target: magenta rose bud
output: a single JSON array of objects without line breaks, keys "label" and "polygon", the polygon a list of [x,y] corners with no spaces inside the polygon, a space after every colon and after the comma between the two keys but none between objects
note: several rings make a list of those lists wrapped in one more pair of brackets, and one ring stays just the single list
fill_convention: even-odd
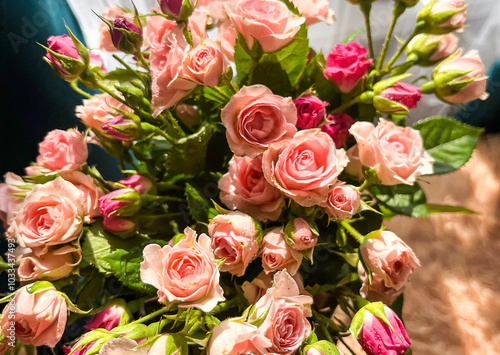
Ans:
[{"label": "magenta rose bud", "polygon": [[100,211],[104,218],[112,216],[131,216],[138,211],[141,207],[141,201],[139,193],[134,189],[119,189],[105,195],[99,198]]},{"label": "magenta rose bud", "polygon": [[129,21],[123,17],[120,17],[114,20],[112,28],[110,31],[113,44],[117,49],[125,53],[130,54],[135,54],[139,52],[141,48],[143,40],[142,35],[142,30],[136,25],[133,22]]},{"label": "magenta rose bud", "polygon": [[76,46],[71,37],[65,35],[59,36],[52,36],[47,39],[48,47],[49,51],[47,51],[45,58],[54,71],[62,78],[67,81],[71,81],[77,79],[85,69],[86,65],[84,60],[77,49]]},{"label": "magenta rose bud", "polygon": [[137,123],[133,120],[122,115],[118,115],[107,121],[101,127],[107,134],[111,136],[119,139],[125,141],[131,141],[138,138],[140,132]]},{"label": "magenta rose bud", "polygon": [[373,104],[376,109],[384,113],[390,114],[393,113],[402,113],[406,112],[410,109],[416,108],[417,102],[421,100],[420,88],[409,84],[399,81],[379,91],[378,83],[384,85],[382,82],[377,83],[374,87],[374,91],[375,95],[373,100]]},{"label": "magenta rose bud", "polygon": [[410,346],[411,341],[401,321],[394,312],[389,307],[384,306],[385,314],[393,329],[377,316],[367,310],[360,310],[365,312],[362,326],[360,331],[357,336],[358,341],[367,355],[403,355]]},{"label": "magenta rose bud", "polygon": [[83,327],[87,330],[92,330],[100,328],[108,330],[108,331],[120,325],[120,324],[124,324],[131,318],[126,308],[119,304],[115,304],[105,308],[97,314],[95,318]]},{"label": "magenta rose bud", "polygon": [[159,0],[160,8],[163,13],[177,20],[185,20],[191,15],[195,8],[198,0]]},{"label": "magenta rose bud", "polygon": [[328,103],[321,100],[315,96],[305,96],[292,100],[297,108],[297,114],[298,118],[296,126],[303,129],[314,128],[318,126],[324,119],[326,114],[325,107],[329,105]]},{"label": "magenta rose bud", "polygon": [[342,148],[345,142],[349,136],[349,129],[355,122],[350,116],[344,113],[340,113],[333,115],[329,115],[326,119],[331,122],[321,127],[322,132],[327,133],[333,140],[337,149]]},{"label": "magenta rose bud", "polygon": [[369,52],[357,42],[348,42],[350,43],[336,45],[329,54],[326,60],[326,65],[324,73],[325,78],[333,80],[333,81],[342,93],[349,93],[368,72],[373,62],[373,59],[365,59]]},{"label": "magenta rose bud", "polygon": [[140,193],[138,194],[143,194],[149,191],[153,186],[153,184],[151,180],[145,177],[140,175],[135,174],[125,179],[118,181],[119,184],[127,186],[136,190]]}]

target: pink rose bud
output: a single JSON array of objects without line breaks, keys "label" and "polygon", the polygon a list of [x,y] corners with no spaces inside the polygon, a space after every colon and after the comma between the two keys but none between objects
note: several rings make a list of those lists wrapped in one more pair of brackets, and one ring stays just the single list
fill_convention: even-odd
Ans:
[{"label": "pink rose bud", "polygon": [[134,189],[118,189],[107,194],[99,198],[99,204],[101,213],[103,217],[118,216],[131,216],[141,209],[141,201],[139,193]]},{"label": "pink rose bud", "polygon": [[284,232],[281,228],[278,227],[268,232],[264,237],[263,242],[261,247],[263,268],[266,273],[270,273],[279,270],[287,269],[290,275],[295,275],[300,267],[303,257],[303,255],[291,247],[286,242]]},{"label": "pink rose bud", "polygon": [[342,183],[337,183],[330,187],[327,200],[323,207],[330,218],[337,220],[352,218],[352,216],[356,214],[360,206],[360,198],[359,191],[354,186]]},{"label": "pink rose bud", "polygon": [[84,135],[77,130],[73,129],[69,129],[66,131],[56,129],[47,133],[43,141],[39,145],[39,154],[36,159],[38,165],[44,168],[59,172],[80,170],[81,167],[86,164],[88,153],[87,144]]},{"label": "pink rose bud", "polygon": [[0,325],[1,331],[7,339],[11,334],[9,329],[14,322],[15,326],[15,338],[25,344],[30,344],[36,346],[41,346],[45,345],[54,348],[61,339],[66,326],[68,312],[66,302],[63,296],[48,282],[49,287],[40,287],[40,282],[25,286],[20,289],[12,301],[5,306],[4,311],[0,319]]},{"label": "pink rose bud", "polygon": [[125,179],[118,181],[119,184],[127,186],[134,189],[138,191],[141,195],[149,191],[153,186],[153,184],[151,180],[145,177],[140,175],[135,174]]},{"label": "pink rose bud", "polygon": [[134,54],[139,53],[142,45],[143,40],[142,35],[142,31],[137,25],[123,17],[118,17],[120,18],[115,19],[111,28],[110,31],[113,44],[117,49],[125,53],[130,54]]},{"label": "pink rose bud", "polygon": [[371,284],[365,269],[360,262],[358,265],[358,270],[359,278],[362,283],[362,286],[359,292],[361,296],[367,299],[371,302],[375,302],[380,301],[387,305],[391,305],[395,301],[399,295],[403,293],[404,288],[397,290],[391,287],[386,287],[382,278],[376,274],[372,272],[372,277]]},{"label": "pink rose bud", "polygon": [[[47,39],[48,45],[48,50],[45,57],[45,60],[60,77],[67,81],[71,81],[77,79],[84,71],[87,65],[78,50],[72,38],[64,34],[61,36],[52,36]],[[88,61],[88,53],[87,55],[87,63]]]},{"label": "pink rose bud", "polygon": [[163,13],[171,17],[176,20],[186,20],[192,13],[196,7],[197,0],[159,0],[160,8]]},{"label": "pink rose bud", "polygon": [[305,96],[292,100],[297,108],[297,114],[298,118],[296,126],[303,129],[314,128],[323,122],[326,113],[325,108],[330,104],[321,100],[315,96]]},{"label": "pink rose bud", "polygon": [[386,287],[390,287],[398,290],[402,289],[408,281],[410,276],[415,269],[420,266],[420,262],[410,247],[394,233],[389,231],[381,231],[375,237],[367,239],[360,247],[360,252],[367,267],[375,274],[382,278]]},{"label": "pink rose bud", "polygon": [[317,241],[317,232],[313,232],[313,231],[309,225],[304,219],[300,218],[295,218],[287,224],[285,229],[285,233],[290,232],[289,236],[293,241],[293,249],[302,251],[307,250],[312,248],[316,245]]},{"label": "pink rose bud", "polygon": [[416,108],[418,100],[421,100],[420,88],[409,84],[398,81],[387,86],[384,80],[374,85],[374,92],[373,105],[378,111],[389,114],[406,112],[410,109]]},{"label": "pink rose bud", "polygon": [[85,330],[92,330],[100,328],[108,330],[108,331],[120,325],[126,324],[126,323],[130,318],[129,312],[127,310],[123,305],[115,304],[105,308],[97,314],[95,318],[84,326]]},{"label": "pink rose bud", "polygon": [[[488,93],[486,93],[487,78],[485,75],[485,68],[476,50],[471,50],[462,56],[462,49],[459,49],[455,54],[441,63],[434,69],[432,74],[436,95],[442,100],[449,103],[464,103],[478,99],[484,100],[488,98]],[[422,92],[426,92],[425,88],[427,84],[422,85]]]},{"label": "pink rose bud", "polygon": [[102,125],[102,129],[111,136],[119,139],[125,141],[131,141],[138,138],[140,133],[138,124],[133,120],[122,115],[119,115],[107,121]]},{"label": "pink rose bud", "polygon": [[134,218],[123,218],[112,216],[103,218],[103,225],[106,230],[118,236],[123,239],[129,238],[134,235],[137,229],[137,224]]},{"label": "pink rose bud", "polygon": [[433,0],[431,3],[421,9],[417,16],[417,21],[424,21],[426,25],[424,29],[425,33],[438,34],[444,34],[458,30],[462,28],[466,20],[466,6],[464,0]]},{"label": "pink rose bud", "polygon": [[213,330],[207,348],[207,354],[211,355],[222,354],[230,355],[245,354],[265,354],[270,353],[266,350],[272,346],[271,342],[259,328],[240,319],[236,318],[237,319],[227,319],[217,325]]},{"label": "pink rose bud", "polygon": [[360,80],[368,73],[373,62],[373,59],[365,59],[369,52],[357,42],[350,42],[346,44],[338,44],[328,55],[326,61],[326,65],[324,73],[325,78],[333,80],[339,90],[343,93],[348,93],[353,90]]},{"label": "pink rose bud", "polygon": [[403,355],[410,346],[411,341],[401,321],[390,307],[384,306],[385,314],[393,329],[377,316],[367,310],[363,309],[359,312],[364,312],[364,316],[362,325],[360,331],[357,335],[357,339],[365,352],[369,355]]},{"label": "pink rose bud", "polygon": [[458,45],[458,37],[450,33],[445,35],[440,35],[420,34],[413,38],[406,49],[408,56],[408,61],[412,60],[419,65],[426,66],[434,65],[441,60],[446,58],[453,54],[456,50]]},{"label": "pink rose bud", "polygon": [[321,130],[326,133],[332,138],[335,143],[337,149],[341,149],[349,136],[349,128],[353,125],[355,121],[348,115],[344,113],[338,113],[334,115],[329,115],[326,119],[331,122],[321,126]]}]

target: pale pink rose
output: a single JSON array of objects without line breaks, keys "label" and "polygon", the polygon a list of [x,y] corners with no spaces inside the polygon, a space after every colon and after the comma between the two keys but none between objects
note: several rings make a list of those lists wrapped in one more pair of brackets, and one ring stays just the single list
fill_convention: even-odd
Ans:
[{"label": "pale pink rose", "polygon": [[420,266],[420,262],[410,247],[395,234],[389,231],[381,231],[378,235],[365,241],[360,247],[361,254],[366,265],[373,273],[378,275],[383,280],[386,287],[390,287],[398,290],[402,289],[407,282],[411,274],[416,268]]},{"label": "pale pink rose", "polygon": [[[99,28],[100,38],[100,42],[99,46],[102,51],[107,52],[114,52],[118,51],[114,45],[111,36],[109,32],[109,28],[103,21]],[[113,22],[118,18],[122,17],[129,21],[133,21],[134,16],[133,13],[128,13],[121,10],[119,6],[114,6],[116,7],[107,8],[102,12],[102,17]]]},{"label": "pale pink rose", "polygon": [[218,355],[223,354],[230,355],[249,354],[260,355],[269,353],[266,349],[273,345],[262,333],[260,329],[255,326],[248,323],[241,319],[227,319],[220,323],[213,329],[207,349],[207,355]]},{"label": "pale pink rose", "polygon": [[314,234],[309,225],[304,219],[300,218],[295,218],[293,221],[293,235],[292,237],[294,242],[293,249],[302,251],[314,248],[317,242],[317,238]]},{"label": "pale pink rose", "polygon": [[82,173],[78,171],[74,171],[70,172],[65,172],[60,175],[66,180],[70,182],[78,188],[80,192],[80,200],[82,204],[84,213],[84,223],[91,223],[94,217],[97,217],[101,215],[99,208],[99,204],[98,199],[104,194],[101,188],[95,184],[93,178],[88,175]]},{"label": "pale pink rose", "polygon": [[196,242],[196,232],[187,227],[184,231],[186,237],[172,247],[168,245],[162,248],[156,244],[151,244],[145,247],[143,252],[144,260],[140,265],[141,278],[144,283],[150,284],[158,289],[159,302],[168,304],[177,303],[179,307],[184,308],[196,307],[205,312],[211,311],[217,304],[225,300],[222,288],[219,283],[220,274],[214,257],[210,239],[206,234],[201,234]]},{"label": "pale pink rose", "polygon": [[189,80],[182,69],[182,64],[191,48],[186,41],[182,31],[183,27],[178,25],[165,35],[162,40],[161,45],[157,47],[152,47],[151,52],[151,67],[150,65],[152,80],[152,96],[153,116],[156,117],[164,110],[176,104],[192,90],[196,87],[196,83]]},{"label": "pale pink rose", "polygon": [[[104,343],[99,351],[99,355],[147,355],[150,349],[149,347],[142,347],[136,350],[134,349],[139,345],[136,340],[125,338],[112,338],[108,340]],[[151,355],[161,353],[154,353],[150,352]],[[158,342],[163,336],[157,339]]]},{"label": "pale pink rose", "polygon": [[268,273],[279,270],[287,269],[291,275],[295,275],[300,267],[303,258],[302,254],[295,250],[286,243],[284,234],[282,229],[278,227],[268,232],[264,237],[261,247],[262,265],[266,273]]},{"label": "pale pink rose", "polygon": [[283,2],[276,0],[241,0],[234,4],[230,3],[223,4],[226,12],[234,27],[243,37],[248,47],[252,48],[255,40],[260,44],[264,52],[274,52],[290,43],[299,30],[305,19],[292,13]]},{"label": "pale pink rose", "polygon": [[349,162],[343,171],[357,178],[360,180],[364,178],[362,170],[362,166],[360,162],[359,155],[358,145],[356,143],[355,145],[348,149],[346,153],[349,160]]},{"label": "pale pink rose", "polygon": [[263,155],[263,169],[264,175],[267,180],[300,205],[307,207],[320,204],[327,200],[328,186],[336,182],[337,177],[348,162],[344,149],[336,149],[335,144],[330,136],[318,129],[301,130],[291,140],[283,140],[277,143],[270,144],[268,149]]},{"label": "pale pink rose", "polygon": [[419,60],[422,59],[425,65],[433,64],[452,55],[457,50],[459,39],[451,33],[443,35],[421,34],[414,37],[407,47],[406,51],[409,53],[416,53]]},{"label": "pale pink rose", "polygon": [[329,4],[328,0],[292,0],[293,3],[298,10],[301,14],[306,20],[306,26],[309,26],[315,23],[320,22],[325,22],[329,25],[333,24],[335,20],[335,16],[333,11],[329,9]]},{"label": "pale pink rose", "polygon": [[208,86],[217,86],[223,74],[227,70],[228,64],[223,55],[221,47],[218,43],[210,39],[205,39],[196,47],[188,53],[182,64],[182,70],[189,79],[198,84]]},{"label": "pale pink rose", "polygon": [[[269,274],[264,271],[261,271],[258,276],[254,278],[251,282],[245,281],[242,285],[243,292],[245,297],[250,304],[254,304],[263,296],[267,293],[267,290],[273,286],[273,274]],[[311,296],[305,289],[300,275],[297,273],[292,277],[295,282],[299,290],[299,295],[304,295]]]},{"label": "pale pink rose", "polygon": [[[486,100],[489,96],[486,90],[488,76],[485,76],[485,69],[477,50],[471,50],[462,56],[463,51],[460,48],[457,53],[449,59],[444,61],[435,68],[432,75],[435,83],[436,93],[441,99],[449,103],[465,103],[477,99]],[[463,82],[472,81],[463,88]],[[462,72],[463,74],[456,78],[457,72]],[[456,84],[457,89],[453,88]]]},{"label": "pale pink rose", "polygon": [[25,174],[29,176],[33,176],[50,174],[51,170],[47,169],[44,168],[39,166],[34,163],[31,163],[34,165],[31,165],[25,168]]},{"label": "pale pink rose", "polygon": [[[66,245],[62,247],[54,250],[50,249],[47,253],[37,257],[34,253],[23,253],[17,261],[19,265],[18,270],[18,276],[21,281],[44,280],[52,281],[60,279],[70,274],[81,261],[82,257],[80,248],[70,245]],[[25,249],[26,251],[31,249]]]},{"label": "pale pink rose", "polygon": [[221,44],[222,49],[224,54],[229,60],[234,61],[234,49],[236,38],[236,32],[232,25],[230,20],[226,20],[219,24],[218,28],[217,39]]},{"label": "pale pink rose", "polygon": [[13,215],[21,206],[23,202],[23,198],[21,197],[15,196],[15,194],[24,194],[31,190],[18,187],[20,186],[29,185],[19,176],[11,172],[7,172],[4,176],[4,181],[6,182],[0,184],[0,220],[2,220],[6,230],[11,224],[13,219]]},{"label": "pale pink rose", "polygon": [[[7,338],[0,342],[0,355],[4,355],[5,353],[11,349],[12,349],[9,344],[10,340]],[[28,355],[26,354],[21,354],[24,355]],[[36,354],[37,353],[33,354],[36,355]]]},{"label": "pale pink rose", "polygon": [[211,239],[211,246],[216,257],[225,261],[219,270],[229,272],[233,275],[238,276],[243,276],[247,267],[256,257],[259,250],[257,239],[262,232],[260,225],[251,217],[245,214],[238,212],[232,212],[227,214],[220,214],[211,219],[208,228],[208,232]]},{"label": "pale pink rose", "polygon": [[[15,322],[15,338],[25,344],[30,344],[36,346],[46,345],[53,348],[60,340],[65,330],[67,318],[67,308],[65,299],[56,291],[54,287],[47,288],[32,294],[29,291],[31,284],[21,288],[12,301],[6,305],[0,320],[1,331],[6,337],[10,335],[9,329],[11,322]],[[9,311],[14,310],[13,314]]]},{"label": "pale pink rose", "polygon": [[376,274],[372,272],[372,280],[371,285],[365,270],[359,262],[358,268],[358,272],[360,281],[362,282],[362,286],[360,290],[360,295],[367,299],[371,302],[375,302],[380,301],[387,305],[391,305],[396,299],[403,291],[404,287],[399,290],[390,287],[386,287],[382,278]]},{"label": "pale pink rose", "polygon": [[119,180],[118,183],[134,189],[141,194],[147,193],[153,186],[153,184],[151,180],[145,177],[140,175],[135,174],[123,180]]},{"label": "pale pink rose", "polygon": [[213,18],[218,20],[222,20],[226,19],[226,15],[222,5],[225,3],[234,2],[234,0],[198,0],[197,4],[197,8],[200,12],[204,13]]},{"label": "pale pink rose", "polygon": [[270,89],[262,85],[254,85],[252,86],[243,86],[239,92],[232,96],[229,102],[221,111],[221,119],[223,124],[226,128],[226,135],[229,146],[235,155],[242,156],[246,155],[254,158],[266,151],[268,144],[275,143],[290,138],[296,133],[297,111],[292,99],[290,97],[286,98],[273,94]]},{"label": "pale pink rose", "polygon": [[95,53],[89,52],[89,68],[92,70],[99,70],[105,73],[108,73],[108,71],[104,65],[102,58],[99,54]]},{"label": "pale pink rose", "polygon": [[60,177],[41,185],[36,185],[31,192],[28,193],[21,207],[14,217],[14,227],[19,245],[33,249],[35,254],[39,256],[47,253],[49,247],[68,243],[75,240],[81,235],[83,224],[83,207],[80,200],[80,191],[74,185]]},{"label": "pale pink rose", "polygon": [[453,16],[445,23],[439,25],[440,28],[458,29],[462,28],[465,22],[467,17],[466,10],[466,5],[464,0],[437,0],[433,2],[430,12],[430,16],[438,16],[442,14],[445,14],[449,11],[456,11],[462,9],[462,10]]},{"label": "pale pink rose", "polygon": [[352,216],[356,214],[360,206],[360,197],[358,189],[351,185],[340,182],[338,182],[330,187],[327,200],[323,207],[330,218],[337,220],[352,218]]},{"label": "pale pink rose", "polygon": [[209,18],[207,14],[197,9],[196,9],[189,18],[189,22],[188,27],[191,33],[193,40],[193,45],[196,47],[201,43],[208,38],[206,28],[209,22]]},{"label": "pale pink rose", "polygon": [[385,185],[405,184],[409,185],[413,185],[419,175],[432,173],[433,158],[425,151],[419,131],[415,130],[410,127],[401,127],[396,125],[392,122],[381,118],[376,128],[372,123],[366,122],[357,122],[351,127],[350,132],[355,138],[357,143],[360,161],[362,165],[375,169],[379,180]]},{"label": "pale pink rose", "polygon": [[102,127],[107,121],[113,119],[115,115],[120,114],[113,108],[116,108],[128,112],[133,112],[130,108],[117,100],[107,93],[93,95],[92,98],[83,100],[83,105],[76,106],[75,110],[76,112],[76,116],[87,126],[92,129],[94,129],[109,138],[115,138],[107,133]]},{"label": "pale pink rose", "polygon": [[121,319],[125,312],[125,308],[120,305],[116,304],[105,308],[97,314],[95,318],[83,327],[87,330],[92,330],[100,328],[108,330],[108,331],[120,325]]},{"label": "pale pink rose", "polygon": [[218,183],[221,201],[229,208],[233,210],[237,209],[261,221],[274,220],[278,219],[285,204],[281,191],[267,182],[263,174],[261,158],[239,157],[235,155],[229,162],[229,172],[222,176]]},{"label": "pale pink rose", "polygon": [[440,37],[439,44],[434,53],[428,58],[432,61],[438,61],[448,57],[454,53],[458,45],[459,39],[454,35],[450,33],[442,36],[436,36],[432,35],[429,37]]},{"label": "pale pink rose", "polygon": [[75,129],[69,129],[66,131],[56,129],[49,132],[41,143],[39,143],[39,154],[36,159],[38,165],[44,168],[59,172],[78,170],[87,163],[88,151],[84,135]]},{"label": "pale pink rose", "polygon": [[153,49],[157,49],[162,47],[163,39],[165,35],[169,34],[176,25],[176,22],[172,20],[169,20],[161,16],[148,16],[147,21],[144,32],[144,41]]}]

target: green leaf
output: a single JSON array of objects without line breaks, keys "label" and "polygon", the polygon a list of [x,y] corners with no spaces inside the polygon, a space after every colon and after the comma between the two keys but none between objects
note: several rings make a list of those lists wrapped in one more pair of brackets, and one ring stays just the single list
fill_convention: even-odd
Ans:
[{"label": "green leaf", "polygon": [[168,141],[163,137],[159,136],[149,136],[134,143],[133,148],[134,153],[139,159],[150,160],[156,160],[164,155],[173,148],[173,144]]},{"label": "green leaf", "polygon": [[103,78],[99,80],[99,83],[106,87],[108,89],[114,92],[118,90],[118,87],[134,87],[130,82],[134,80],[138,80],[136,74],[131,71],[127,69],[118,68],[112,71],[107,74]]},{"label": "green leaf", "polygon": [[427,207],[425,194],[418,183],[416,183],[412,186],[403,184],[399,185],[386,186],[384,185],[373,185],[369,187],[370,191],[378,201],[385,209],[381,209],[385,214],[389,213],[414,217],[427,217]]},{"label": "green leaf", "polygon": [[439,205],[441,204],[428,204],[427,207],[427,212],[428,214],[435,213],[453,213],[472,214],[480,214],[477,212],[461,206]]},{"label": "green leaf", "polygon": [[350,42],[355,40],[365,29],[364,25],[363,27],[360,28],[354,31],[345,38],[342,42],[342,44],[346,44]]},{"label": "green leaf", "polygon": [[423,140],[424,147],[427,151],[435,160],[433,174],[445,174],[457,170],[469,160],[483,130],[459,122],[449,117],[439,116],[434,116],[418,122],[413,125],[414,129],[419,130]]},{"label": "green leaf", "polygon": [[198,190],[188,183],[186,183],[185,188],[186,198],[190,212],[193,218],[197,221],[208,223],[209,219],[208,214],[210,207],[211,207],[209,202],[206,198],[202,196]]},{"label": "green leaf", "polygon": [[[291,85],[294,86],[298,81],[300,76],[306,65],[309,52],[309,44],[307,36],[307,28],[303,24],[291,43],[280,50],[274,53],[281,67],[285,72]],[[282,83],[283,86],[286,83]]]},{"label": "green leaf", "polygon": [[325,340],[320,340],[322,341],[315,342],[315,343],[304,348],[304,354],[307,354],[309,349],[313,348],[317,350],[320,353],[324,355],[338,355],[340,354],[338,348],[333,344]]},{"label": "green leaf", "polygon": [[247,46],[242,37],[238,36],[235,42],[234,51],[235,49],[234,55],[234,59],[236,66],[237,76],[238,80],[242,83],[246,83],[248,77],[252,67],[253,61],[251,56],[247,50]]},{"label": "green leaf", "polygon": [[356,338],[357,338],[363,324],[365,312],[365,308],[361,308],[355,315],[353,318],[351,322],[350,331],[352,335]]},{"label": "green leaf", "polygon": [[188,355],[189,351],[188,350],[188,346],[186,340],[184,336],[180,334],[170,334],[167,339],[165,347],[165,355]]},{"label": "green leaf", "polygon": [[272,92],[279,95],[286,96],[291,93],[291,86],[290,81],[286,72],[277,58],[275,53],[265,53],[257,63],[253,71],[253,76],[249,84],[259,84],[267,86]]}]

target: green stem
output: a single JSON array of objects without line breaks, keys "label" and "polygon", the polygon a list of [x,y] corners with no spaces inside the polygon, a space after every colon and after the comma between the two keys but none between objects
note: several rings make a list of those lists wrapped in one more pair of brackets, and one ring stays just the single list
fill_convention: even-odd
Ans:
[{"label": "green stem", "polygon": [[156,133],[162,136],[167,139],[170,143],[175,143],[176,141],[174,139],[161,129],[157,127],[155,127],[155,133]]},{"label": "green stem", "polygon": [[231,97],[222,91],[221,92],[220,88],[216,87],[217,86],[211,87],[209,86],[210,90],[211,89],[220,95],[228,101],[232,98]]},{"label": "green stem", "polygon": [[403,3],[399,2],[395,2],[393,9],[393,14],[392,19],[389,30],[386,37],[381,51],[376,64],[376,71],[381,71],[385,58],[394,30],[396,23],[398,19],[402,14],[405,11],[406,7]]},{"label": "green stem", "polygon": [[235,297],[227,301],[217,305],[213,310],[208,313],[213,314],[214,314],[222,312],[227,310],[236,306],[239,306],[240,302],[242,302],[240,298],[239,297]]},{"label": "green stem", "polygon": [[128,70],[132,72],[136,77],[142,81],[144,79],[134,70],[124,61],[118,56],[115,54],[113,54],[113,58],[115,59],[121,64]]},{"label": "green stem", "polygon": [[82,172],[83,172],[89,175],[100,183],[102,187],[109,191],[112,191],[116,188],[114,188],[104,180],[100,174],[96,174],[88,165],[86,165],[82,167]]},{"label": "green stem", "polygon": [[384,69],[384,72],[389,72],[391,68],[394,63],[399,57],[411,41],[415,36],[422,32],[423,25],[421,23],[417,23],[417,24],[413,32],[409,37],[398,50],[390,60],[387,64]]},{"label": "green stem", "polygon": [[165,308],[161,308],[161,309],[147,315],[137,320],[130,323],[128,324],[141,324],[162,314],[166,312],[168,310]]},{"label": "green stem", "polygon": [[170,123],[174,129],[176,133],[179,137],[185,137],[186,135],[185,133],[180,126],[177,121],[173,116],[169,109],[168,109],[164,111],[166,114],[166,118]]},{"label": "green stem", "polygon": [[97,81],[96,85],[100,91],[107,93],[111,96],[117,100],[121,103],[127,106],[127,105],[126,101],[112,91],[110,90],[99,82]]},{"label": "green stem", "polygon": [[373,0],[365,0],[361,2],[360,6],[364,16],[366,31],[367,29],[367,35],[369,48],[370,56],[371,58],[375,58],[374,50],[373,45],[371,28],[370,15],[371,10],[372,6],[371,1]]},{"label": "green stem", "polygon": [[144,67],[149,71],[150,69],[149,63],[146,61],[142,54],[142,52],[138,52],[135,56],[136,56]]},{"label": "green stem", "polygon": [[360,233],[345,220],[341,220],[340,223],[344,229],[346,229],[352,236],[356,238],[357,242],[358,241],[361,245],[364,240],[365,237]]},{"label": "green stem", "polygon": [[343,111],[353,105],[359,102],[361,98],[361,95],[360,95],[341,105],[329,113],[332,114],[334,114]]},{"label": "green stem", "polygon": [[73,80],[75,81],[71,81],[70,84],[71,88],[76,92],[87,98],[92,98],[92,95],[84,91],[78,87],[77,80]]},{"label": "green stem", "polygon": [[352,355],[356,355],[356,354],[352,348],[351,350],[351,346],[350,348],[345,341],[341,338],[339,339],[346,348],[350,351]]},{"label": "green stem", "polygon": [[231,81],[229,87],[233,93],[234,94],[235,94],[239,91],[239,87],[237,85],[234,81]]},{"label": "green stem", "polygon": [[370,184],[369,180],[367,179],[366,179],[359,188],[359,191],[360,193],[366,189]]}]

